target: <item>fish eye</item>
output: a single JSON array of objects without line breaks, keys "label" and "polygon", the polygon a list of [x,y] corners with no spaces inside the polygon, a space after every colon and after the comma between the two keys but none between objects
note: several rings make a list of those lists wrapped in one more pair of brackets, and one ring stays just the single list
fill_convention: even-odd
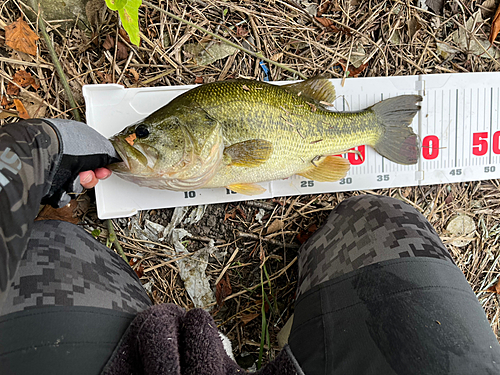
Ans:
[{"label": "fish eye", "polygon": [[140,139],[148,137],[150,133],[149,132],[148,128],[144,125],[139,125],[135,130],[136,137]]}]

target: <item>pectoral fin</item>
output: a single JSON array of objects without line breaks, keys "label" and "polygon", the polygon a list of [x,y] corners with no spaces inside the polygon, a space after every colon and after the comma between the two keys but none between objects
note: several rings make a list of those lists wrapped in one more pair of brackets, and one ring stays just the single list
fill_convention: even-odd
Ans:
[{"label": "pectoral fin", "polygon": [[227,188],[235,192],[246,195],[258,195],[263,193],[267,190],[261,186],[257,184],[251,183],[242,183],[238,184],[234,184],[227,186]]},{"label": "pectoral fin", "polygon": [[234,144],[224,149],[224,154],[230,158],[229,164],[233,166],[248,167],[256,167],[261,165],[268,160],[272,153],[273,149],[272,143],[268,141],[260,139],[254,139]]},{"label": "pectoral fin", "polygon": [[299,173],[299,175],[312,180],[320,182],[328,182],[337,181],[345,177],[346,174],[350,168],[350,164],[348,160],[344,158],[336,156],[328,156],[321,160],[316,162],[317,166],[313,166],[303,172]]}]

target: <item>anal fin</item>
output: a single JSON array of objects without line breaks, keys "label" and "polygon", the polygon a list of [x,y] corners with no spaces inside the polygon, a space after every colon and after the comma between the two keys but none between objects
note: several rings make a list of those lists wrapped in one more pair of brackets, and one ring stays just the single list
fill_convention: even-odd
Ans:
[{"label": "anal fin", "polygon": [[328,182],[337,181],[345,177],[350,168],[350,164],[348,160],[342,157],[334,156],[328,156],[318,162],[317,161],[317,166],[313,166],[302,172],[297,174],[299,175],[312,180],[320,182]]},{"label": "anal fin", "polygon": [[261,186],[257,184],[251,183],[240,183],[238,184],[234,184],[227,186],[227,188],[237,193],[243,194],[244,195],[258,195],[263,193],[267,190]]}]

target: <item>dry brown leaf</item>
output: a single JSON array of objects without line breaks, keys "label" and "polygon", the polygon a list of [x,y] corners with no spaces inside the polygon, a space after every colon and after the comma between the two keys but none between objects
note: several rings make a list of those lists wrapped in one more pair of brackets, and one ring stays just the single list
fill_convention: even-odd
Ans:
[{"label": "dry brown leaf", "polygon": [[113,83],[112,79],[112,75],[111,74],[99,71],[97,71],[96,74],[100,80],[103,84],[109,83]]},{"label": "dry brown leaf", "polygon": [[449,204],[454,200],[454,196],[453,193],[449,193],[445,200],[446,205],[447,204]]},{"label": "dry brown leaf", "polygon": [[21,90],[18,86],[25,88],[31,86],[36,90],[40,87],[38,82],[34,79],[30,73],[23,70],[19,70],[14,74],[13,78],[13,82],[8,83],[6,92],[9,95],[17,96]]},{"label": "dry brown leaf", "polygon": [[108,34],[105,39],[102,45],[102,47],[106,49],[106,50],[110,50],[114,45],[114,39]]},{"label": "dry brown leaf", "polygon": [[7,86],[6,92],[7,94],[12,96],[16,96],[19,94],[20,90],[20,88],[11,82],[9,82]]},{"label": "dry brown leaf", "polygon": [[15,99],[13,100],[17,111],[18,111],[19,117],[23,118],[24,119],[29,119],[30,117],[22,102],[18,99]]},{"label": "dry brown leaf", "polygon": [[19,93],[20,92],[20,88],[11,82],[9,82],[7,86],[6,92],[8,95],[17,96]]},{"label": "dry brown leaf", "polygon": [[346,35],[351,35],[351,34],[350,30],[343,27],[341,28],[336,27],[331,20],[323,17],[314,17],[317,21],[323,25],[328,31],[342,33]]},{"label": "dry brown leaf", "polygon": [[[118,40],[117,45],[116,57],[117,61],[125,60],[128,56],[129,50],[128,46],[124,43],[122,41]],[[107,50],[109,50],[115,46],[115,39],[113,38],[108,34],[102,46]]]},{"label": "dry brown leaf", "polygon": [[283,229],[284,228],[284,224],[282,220],[278,219],[275,219],[268,227],[266,233],[266,234],[270,234],[278,231]]},{"label": "dry brown leaf", "polygon": [[2,95],[1,98],[0,105],[4,107],[5,109],[8,105],[8,101],[6,97]]},{"label": "dry brown leaf", "polygon": [[282,58],[284,54],[281,52],[274,54],[269,58],[273,61],[277,61],[276,62]]},{"label": "dry brown leaf", "polygon": [[[356,68],[351,64],[349,64],[349,66],[347,69],[349,73],[349,77],[356,77],[368,67],[368,63],[365,63]],[[339,61],[344,71],[346,71],[346,63],[348,63],[344,60],[341,60]]]},{"label": "dry brown leaf", "polygon": [[224,216],[224,220],[225,222],[228,218],[235,219],[236,217],[236,211],[237,210],[233,209],[229,212],[226,212]]},{"label": "dry brown leaf", "polygon": [[116,59],[119,61],[123,60],[127,58],[129,54],[129,47],[124,43],[119,40],[118,39],[117,50]]},{"label": "dry brown leaf", "polygon": [[500,31],[500,4],[497,9],[493,18],[492,24],[489,37],[488,39],[491,45],[494,42],[497,36]]},{"label": "dry brown leaf", "polygon": [[500,294],[500,279],[496,284],[488,288],[487,291],[490,292],[497,294]]},{"label": "dry brown leaf", "polygon": [[34,79],[29,72],[27,72],[24,70],[20,70],[15,73],[13,77],[13,81],[19,85],[24,88],[30,86],[31,84],[35,84],[35,80]]},{"label": "dry brown leaf", "polygon": [[21,16],[18,20],[9,25],[5,27],[5,31],[6,45],[18,51],[26,53],[33,55],[36,55],[37,50],[36,46],[36,42],[39,38],[33,31],[25,21],[24,21]]},{"label": "dry brown leaf", "polygon": [[129,261],[129,265],[131,266],[139,278],[140,278],[143,276],[144,272],[144,266],[141,264],[140,264],[136,267],[135,267],[137,263],[140,260],[137,258],[131,258]]},{"label": "dry brown leaf", "polygon": [[315,17],[316,20],[331,31],[339,32],[340,30],[336,27],[334,26],[332,21],[326,18],[322,17]]},{"label": "dry brown leaf", "polygon": [[136,83],[139,81],[139,74],[134,68],[130,68],[129,71],[132,74],[133,78],[133,82]]},{"label": "dry brown leaf", "polygon": [[237,207],[236,208],[237,213],[239,213],[244,220],[247,220],[247,218],[245,213],[239,206]]},{"label": "dry brown leaf", "polygon": [[422,26],[417,17],[412,17],[408,23],[408,30],[410,39],[413,39],[414,35],[422,28]]},{"label": "dry brown leaf", "polygon": [[261,314],[259,313],[249,313],[251,314],[242,315],[240,318],[240,319],[244,326],[245,325],[249,323],[249,322],[256,318]]},{"label": "dry brown leaf", "polygon": [[307,230],[308,231],[301,231],[297,236],[297,240],[302,244],[308,240],[316,231],[318,228],[316,224],[312,224]]},{"label": "dry brown leaf", "polygon": [[319,7],[318,8],[317,12],[317,16],[320,16],[325,13],[328,13],[328,11],[331,5],[331,1],[329,0],[326,1],[321,3]]},{"label": "dry brown leaf", "polygon": [[33,87],[36,91],[40,86],[32,75],[24,70],[18,70],[13,77],[13,81],[22,87],[25,88],[29,86]]},{"label": "dry brown leaf", "polygon": [[131,43],[130,40],[128,33],[122,28],[120,28],[119,31],[120,36],[128,43]]},{"label": "dry brown leaf", "polygon": [[200,76],[201,77],[196,77],[195,81],[193,82],[196,84],[203,84],[204,82],[204,78]]},{"label": "dry brown leaf", "polygon": [[44,118],[46,114],[47,106],[43,99],[35,93],[30,95],[26,93],[21,93],[20,98],[26,110],[31,118]]},{"label": "dry brown leaf", "polygon": [[218,284],[216,286],[216,300],[219,307],[223,305],[224,304],[224,300],[227,296],[231,295],[232,291],[228,273],[225,274],[225,280],[224,278],[220,280]]},{"label": "dry brown leaf", "polygon": [[78,204],[76,200],[71,200],[69,204],[61,208],[54,208],[50,205],[46,205],[40,212],[35,220],[59,220],[69,222],[75,224],[79,224],[79,218],[75,216],[74,211],[77,207]]},{"label": "dry brown leaf", "polygon": [[236,35],[239,37],[246,37],[249,33],[248,29],[245,28],[237,25],[236,28]]}]

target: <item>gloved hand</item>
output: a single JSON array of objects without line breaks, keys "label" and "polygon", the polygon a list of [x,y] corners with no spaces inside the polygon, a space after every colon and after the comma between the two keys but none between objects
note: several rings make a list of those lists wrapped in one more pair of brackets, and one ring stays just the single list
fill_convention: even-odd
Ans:
[{"label": "gloved hand", "polygon": [[86,124],[75,121],[58,119],[43,119],[43,121],[50,125],[56,132],[59,140],[59,155],[54,167],[53,172],[52,184],[48,193],[42,200],[42,204],[49,204],[55,207],[62,207],[70,202],[71,198],[69,194],[77,194],[82,192],[83,188],[80,183],[79,173],[83,171],[93,170],[121,160],[110,142],[95,130]]}]

